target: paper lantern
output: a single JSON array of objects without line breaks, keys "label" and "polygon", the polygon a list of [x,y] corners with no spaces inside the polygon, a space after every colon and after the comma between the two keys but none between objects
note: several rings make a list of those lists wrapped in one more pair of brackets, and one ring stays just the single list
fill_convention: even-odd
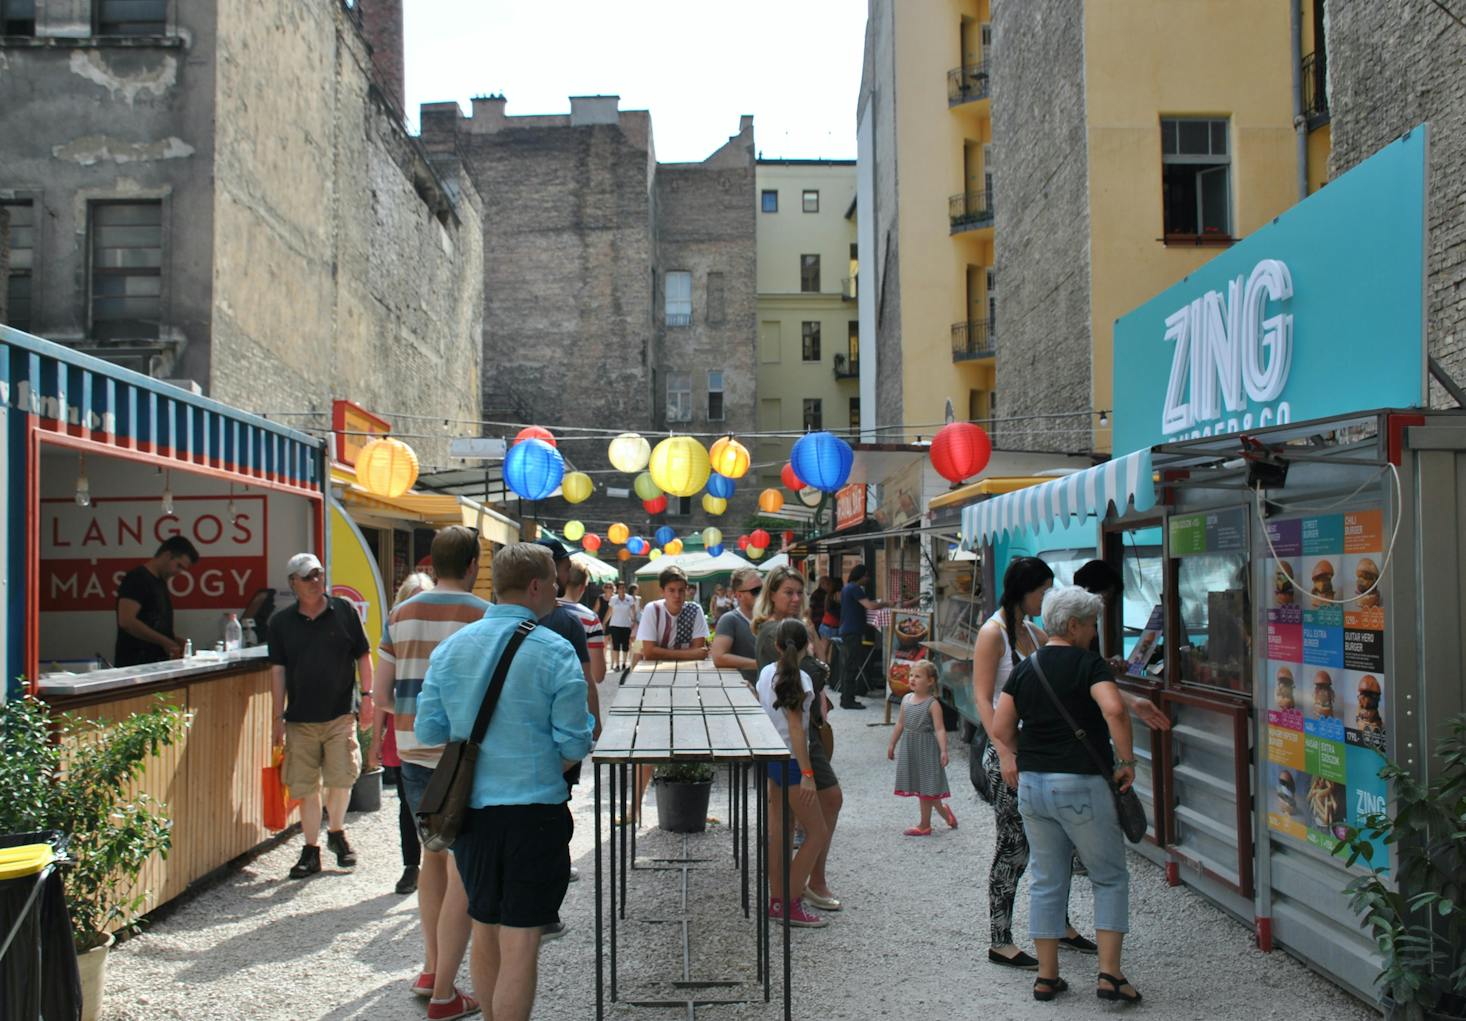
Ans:
[{"label": "paper lantern", "polygon": [[780,491],[775,488],[767,488],[760,493],[758,504],[761,511],[768,514],[776,514],[781,510],[784,504],[784,499]]},{"label": "paper lantern", "polygon": [[730,479],[736,479],[745,475],[749,469],[751,462],[750,454],[746,447],[730,436],[725,436],[714,443],[709,452],[711,470]]},{"label": "paper lantern", "polygon": [[578,541],[585,535],[586,531],[584,524],[577,520],[573,520],[566,523],[563,533],[564,537],[572,542]]},{"label": "paper lantern", "polygon": [[513,446],[527,439],[538,439],[553,447],[557,447],[557,441],[549,430],[536,426],[529,426],[519,431],[514,440]]},{"label": "paper lantern", "polygon": [[783,534],[783,541],[786,546],[792,545],[795,540],[795,534],[793,530],[786,530]]},{"label": "paper lantern", "polygon": [[365,444],[358,455],[355,467],[357,482],[374,495],[391,498],[399,497],[407,493],[418,478],[419,464],[415,452],[405,443],[390,436],[371,440]]},{"label": "paper lantern", "polygon": [[657,515],[665,512],[668,506],[668,501],[666,495],[659,495],[654,499],[643,501],[644,510],[650,515]]},{"label": "paper lantern", "polygon": [[749,558],[753,560],[758,560],[765,554],[765,548],[750,544],[744,551]]},{"label": "paper lantern", "polygon": [[644,501],[653,500],[662,495],[662,491],[657,485],[650,473],[644,471],[634,479],[633,488],[637,496]]},{"label": "paper lantern", "polygon": [[791,452],[791,462],[795,474],[809,485],[823,492],[830,493],[839,490],[847,482],[853,463],[853,451],[848,443],[828,431],[808,433],[795,442]]},{"label": "paper lantern", "polygon": [[676,537],[675,530],[670,526],[664,525],[655,530],[654,536],[656,546],[664,547]]},{"label": "paper lantern", "polygon": [[619,545],[624,545],[630,535],[628,526],[620,522],[616,522],[611,525],[608,530],[608,537],[612,543]]},{"label": "paper lantern", "polygon": [[746,551],[750,543],[750,539],[748,535],[741,535],[737,541],[738,548],[742,551]]},{"label": "paper lantern", "polygon": [[611,441],[608,448],[608,457],[611,463],[617,470],[627,474],[639,473],[646,467],[651,453],[651,447],[647,440],[637,433],[629,432],[620,434]]},{"label": "paper lantern", "polygon": [[682,540],[675,537],[663,547],[665,554],[674,556],[682,553],[684,548]]},{"label": "paper lantern", "polygon": [[530,438],[516,443],[506,454],[503,467],[503,477],[510,489],[523,499],[534,501],[545,499],[561,484],[564,476],[564,461],[556,448],[538,438]]},{"label": "paper lantern", "polygon": [[631,536],[626,543],[626,549],[635,555],[640,555],[645,552],[647,545],[645,540],[639,536]]},{"label": "paper lantern", "polygon": [[561,483],[562,495],[569,504],[578,504],[583,502],[591,496],[594,491],[594,485],[590,477],[582,472],[577,471],[566,474]]},{"label": "paper lantern", "polygon": [[710,493],[704,493],[701,503],[703,510],[708,514],[712,516],[718,516],[724,513],[727,508],[727,500],[715,496]]},{"label": "paper lantern", "polygon": [[647,553],[649,560],[653,560],[659,559],[662,555],[662,551],[653,547],[648,554]]},{"label": "paper lantern", "polygon": [[721,556],[725,548],[722,544],[717,544],[706,548],[707,554],[713,557]]},{"label": "paper lantern", "polygon": [[602,541],[598,535],[594,533],[586,533],[581,540],[581,544],[584,549],[591,553],[596,553],[602,545]]},{"label": "paper lantern", "polygon": [[804,488],[805,484],[794,471],[792,464],[786,462],[781,471],[780,478],[783,485],[788,489],[795,493]]},{"label": "paper lantern", "polygon": [[750,545],[762,548],[767,549],[772,539],[766,530],[759,528],[749,534]]},{"label": "paper lantern", "polygon": [[732,479],[713,472],[706,483],[708,495],[725,500],[732,497],[735,491],[735,485]]},{"label": "paper lantern", "polygon": [[663,440],[653,449],[648,469],[657,487],[665,493],[681,497],[689,497],[701,490],[708,480],[710,471],[707,451],[700,442],[689,436],[674,436]]},{"label": "paper lantern", "polygon": [[722,534],[720,530],[715,527],[707,527],[702,532],[702,536],[705,548],[709,548],[718,545],[722,542]]},{"label": "paper lantern", "polygon": [[623,548],[617,552],[618,560],[625,562],[630,560],[632,555],[631,551],[627,548]]},{"label": "paper lantern", "polygon": [[938,431],[932,441],[929,452],[931,463],[938,473],[951,482],[959,483],[982,472],[989,463],[992,450],[990,438],[983,428],[971,422],[958,421],[949,423]]}]

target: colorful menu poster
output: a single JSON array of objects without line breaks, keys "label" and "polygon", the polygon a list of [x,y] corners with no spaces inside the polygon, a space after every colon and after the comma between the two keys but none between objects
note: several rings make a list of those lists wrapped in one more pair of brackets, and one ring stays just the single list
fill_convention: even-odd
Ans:
[{"label": "colorful menu poster", "polygon": [[[1269,593],[1266,606],[1269,828],[1331,853],[1345,825],[1358,826],[1366,816],[1385,807],[1385,784],[1377,776],[1385,761],[1384,668],[1385,605],[1379,585],[1384,543],[1382,511],[1363,510],[1339,514],[1271,521],[1266,524],[1274,555],[1269,560]],[[1377,847],[1374,865],[1387,865],[1387,847]]]}]

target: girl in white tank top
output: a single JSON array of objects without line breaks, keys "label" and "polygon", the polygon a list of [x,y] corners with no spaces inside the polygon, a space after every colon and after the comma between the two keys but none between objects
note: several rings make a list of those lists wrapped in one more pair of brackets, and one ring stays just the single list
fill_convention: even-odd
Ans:
[{"label": "girl in white tank top", "polygon": [[[996,665],[993,694],[993,705],[996,709],[998,700],[1014,668],[1013,649],[1003,619],[1001,610],[989,617],[989,623],[996,622],[1003,642],[1003,652]],[[1019,619],[1026,630],[1030,644],[1036,649],[1039,644],[1037,637],[1037,628],[1025,617]]]}]

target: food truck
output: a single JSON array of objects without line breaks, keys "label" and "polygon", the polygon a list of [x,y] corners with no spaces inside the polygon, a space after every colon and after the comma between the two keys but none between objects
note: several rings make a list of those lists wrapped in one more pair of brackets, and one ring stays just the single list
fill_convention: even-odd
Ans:
[{"label": "food truck", "polygon": [[[1124,606],[1108,606],[1103,639],[1128,653],[1123,687],[1157,701],[1173,722],[1168,734],[1137,727],[1138,784],[1151,825],[1141,853],[1254,928],[1262,949],[1283,948],[1363,997],[1376,999],[1377,949],[1348,906],[1344,887],[1364,866],[1349,867],[1333,849],[1344,828],[1389,805],[1390,792],[1378,775],[1387,758],[1429,780],[1437,725],[1463,708],[1461,626],[1466,600],[1459,522],[1466,509],[1466,412],[1427,409],[1424,297],[1426,130],[1416,129],[1116,323],[1115,336],[1115,458],[1095,468],[962,508],[962,544],[989,554],[1006,541],[1051,549],[1054,529],[1081,529],[1143,600],[1156,600],[1143,628]],[[1389,867],[1390,848],[1377,845],[1372,864]]]}]

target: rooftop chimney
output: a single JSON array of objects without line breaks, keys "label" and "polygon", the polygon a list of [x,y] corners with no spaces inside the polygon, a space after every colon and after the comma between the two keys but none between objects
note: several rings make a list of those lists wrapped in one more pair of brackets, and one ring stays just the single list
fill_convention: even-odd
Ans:
[{"label": "rooftop chimney", "polygon": [[405,111],[405,70],[403,0],[358,0],[357,5],[361,15],[364,34],[372,50],[371,56],[375,81],[399,111]]}]

